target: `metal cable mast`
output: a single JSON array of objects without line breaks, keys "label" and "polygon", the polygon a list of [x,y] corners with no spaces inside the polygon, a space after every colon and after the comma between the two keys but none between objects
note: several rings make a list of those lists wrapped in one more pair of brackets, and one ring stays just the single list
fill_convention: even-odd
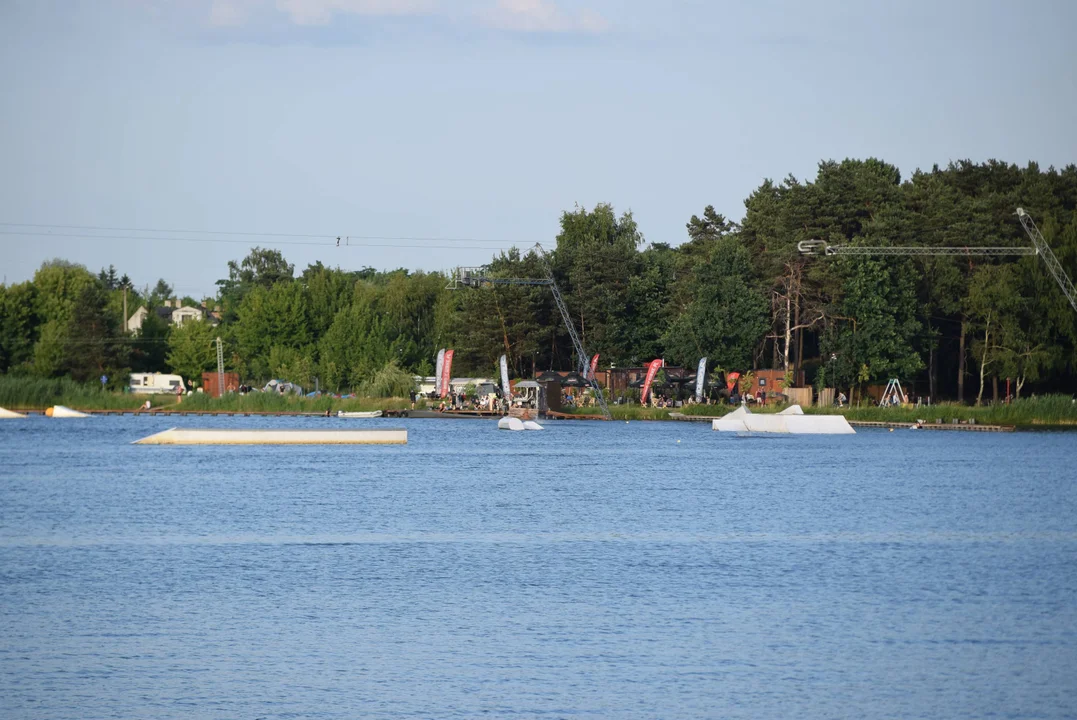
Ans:
[{"label": "metal cable mast", "polygon": [[1077,311],[1077,295],[1073,284],[1033,221],[1023,208],[1017,208],[1016,213],[1022,226],[1033,242],[1036,251],[1043,260],[1075,311]]},{"label": "metal cable mast", "polygon": [[589,356],[576,332],[575,327],[562,296],[555,282],[552,270],[544,250],[540,244],[536,243],[535,248],[544,266],[555,301],[574,346],[578,360],[579,371],[582,377],[586,378],[591,386],[607,420],[613,420],[598,381],[589,371]]},{"label": "metal cable mast", "polygon": [[546,286],[550,287],[556,304],[574,347],[577,356],[579,373],[589,382],[606,420],[613,420],[597,378],[589,377],[588,355],[576,330],[566,304],[554,279],[552,270],[545,252],[540,243],[535,248],[546,272],[547,278],[508,278],[492,277],[487,274],[485,267],[471,268],[458,268],[447,289],[455,289],[460,283],[473,288],[491,285],[528,286]]}]

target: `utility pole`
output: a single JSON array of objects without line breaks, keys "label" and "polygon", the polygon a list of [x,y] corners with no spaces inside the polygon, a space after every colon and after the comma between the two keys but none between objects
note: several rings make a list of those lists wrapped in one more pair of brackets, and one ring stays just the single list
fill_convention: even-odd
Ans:
[{"label": "utility pole", "polygon": [[217,363],[217,373],[218,397],[223,397],[224,393],[224,376],[223,353],[223,349],[221,337],[219,335],[216,339]]}]

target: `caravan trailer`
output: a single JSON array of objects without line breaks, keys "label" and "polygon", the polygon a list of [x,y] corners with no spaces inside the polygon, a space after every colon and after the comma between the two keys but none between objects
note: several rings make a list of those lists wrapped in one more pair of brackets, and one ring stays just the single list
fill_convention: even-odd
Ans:
[{"label": "caravan trailer", "polygon": [[182,388],[184,384],[181,376],[172,374],[151,373],[130,374],[129,392],[139,394],[159,394],[166,393],[177,394],[177,388]]}]

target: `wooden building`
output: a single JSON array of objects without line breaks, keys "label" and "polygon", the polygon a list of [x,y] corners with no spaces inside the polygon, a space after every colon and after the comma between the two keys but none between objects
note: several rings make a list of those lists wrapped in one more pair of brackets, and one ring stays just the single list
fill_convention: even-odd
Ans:
[{"label": "wooden building", "polygon": [[[204,372],[202,375],[202,384],[203,392],[216,398],[222,396],[222,388],[218,387],[218,372]],[[224,385],[223,392],[237,392],[240,385],[238,373],[233,372],[223,373]]]}]

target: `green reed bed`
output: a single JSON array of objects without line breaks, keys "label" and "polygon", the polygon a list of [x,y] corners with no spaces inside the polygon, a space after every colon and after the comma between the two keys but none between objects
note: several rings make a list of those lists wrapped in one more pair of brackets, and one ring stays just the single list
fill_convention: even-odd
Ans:
[{"label": "green reed bed", "polygon": [[919,418],[930,424],[940,419],[945,423],[950,423],[955,419],[962,423],[973,419],[977,424],[1000,425],[1012,425],[1022,427],[1051,426],[1077,426],[1077,405],[1069,395],[1049,395],[1033,398],[1021,399],[1008,404],[987,404],[979,407],[946,403],[931,406],[911,407],[852,407],[843,409],[833,408],[805,408],[806,413],[842,413],[851,421],[914,422]]},{"label": "green reed bed", "polygon": [[[997,425],[1011,425],[1021,427],[1077,427],[1077,404],[1071,396],[1049,395],[1018,400],[1008,404],[987,404],[979,407],[949,403],[917,407],[884,407],[870,406],[838,408],[834,407],[812,407],[803,409],[808,414],[841,414],[851,421],[861,421],[913,423],[920,419],[932,424],[939,418],[945,423],[974,421],[978,424]],[[690,405],[679,408],[650,408],[637,405],[611,405],[610,410],[614,420],[669,420],[671,412],[690,416],[722,416],[734,410],[734,406],[723,404]],[[772,413],[781,411],[789,405],[772,403],[762,407],[755,405],[749,407],[752,413]],[[599,417],[601,413],[600,409],[588,407],[580,409],[564,409],[567,414]]]},{"label": "green reed bed", "polygon": [[43,378],[8,376],[0,376],[0,407],[15,410],[43,409],[56,405],[62,405],[81,410],[92,409],[108,410],[113,409],[134,409],[145,402],[145,397],[102,390],[99,384],[79,383],[67,378]]},{"label": "green reed bed", "polygon": [[324,395],[317,397],[304,397],[257,392],[244,395],[230,394],[220,398],[213,398],[207,395],[197,393],[183,397],[182,402],[174,408],[178,410],[241,412],[310,412],[323,413],[327,411],[334,413],[340,410],[349,411],[397,410],[411,407],[407,398],[349,398],[339,399]]}]

